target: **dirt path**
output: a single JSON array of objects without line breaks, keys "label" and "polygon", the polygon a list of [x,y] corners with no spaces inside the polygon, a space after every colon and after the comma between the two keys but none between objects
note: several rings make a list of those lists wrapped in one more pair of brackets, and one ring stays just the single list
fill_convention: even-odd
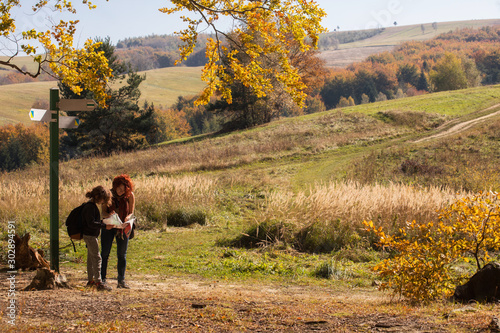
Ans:
[{"label": "dirt path", "polygon": [[[491,320],[492,313],[499,312],[500,306],[489,307],[486,311],[475,307],[469,312],[443,320],[443,314],[452,312],[463,307],[449,304],[439,305],[439,311],[418,307],[411,307],[399,302],[393,302],[374,288],[336,288],[334,284],[326,286],[282,285],[274,283],[212,281],[195,277],[134,276],[130,281],[131,290],[115,289],[110,292],[100,292],[83,288],[85,281],[80,278],[83,272],[71,272],[66,275],[73,289],[47,291],[17,291],[16,303],[17,317],[15,326],[4,325],[6,314],[7,272],[0,273],[0,313],[2,320],[0,331],[5,332],[227,332],[447,332],[477,332],[478,328],[485,328]],[[29,284],[34,272],[17,274],[16,283],[18,290]],[[116,281],[111,281],[110,285],[115,286]]]},{"label": "dirt path", "polygon": [[[434,139],[446,137],[455,134],[462,132],[477,124],[484,122],[490,118],[495,116],[500,115],[500,110],[497,111],[484,116],[480,117],[467,121],[459,123],[445,130],[443,129],[450,125],[450,122],[444,124],[440,126],[436,129],[439,133],[426,137],[422,138],[413,142],[416,143],[427,141]],[[500,103],[495,105],[481,111],[484,112],[500,107]],[[452,122],[457,122],[457,120],[453,120]]]}]

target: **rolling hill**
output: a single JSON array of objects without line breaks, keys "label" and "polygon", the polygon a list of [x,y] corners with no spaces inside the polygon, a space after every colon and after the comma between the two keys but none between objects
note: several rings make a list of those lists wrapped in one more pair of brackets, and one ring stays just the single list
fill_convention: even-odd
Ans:
[{"label": "rolling hill", "polygon": [[[321,52],[320,57],[326,61],[327,66],[334,67],[344,67],[354,62],[362,61],[370,55],[391,50],[397,45],[403,42],[412,40],[417,41],[422,41],[431,39],[440,34],[458,29],[467,28],[478,28],[486,26],[500,25],[500,18],[493,20],[474,20],[466,21],[444,22],[437,23],[437,29],[432,28],[432,23],[421,24],[417,25],[398,26],[386,28],[381,33],[369,38],[350,43],[340,44],[338,50],[327,50]],[[424,26],[424,32],[422,32],[422,25]],[[335,32],[331,32],[330,34],[335,34]]]},{"label": "rolling hill", "polygon": [[[381,318],[389,312],[391,323],[400,331],[472,332],[483,329],[500,308],[494,304],[475,308],[473,314],[464,313],[443,321],[443,313],[462,311],[463,305],[441,299],[433,303],[412,305],[403,298],[389,297],[379,292],[373,282],[379,280],[371,268],[387,257],[387,253],[374,251],[362,222],[370,219],[389,233],[408,227],[407,221],[428,222],[435,220],[438,211],[471,191],[500,188],[498,143],[500,139],[500,85],[438,93],[351,107],[280,120],[244,131],[186,139],[145,150],[60,162],[60,225],[71,209],[83,201],[85,191],[99,184],[109,184],[115,175],[128,172],[133,178],[139,227],[135,238],[129,243],[127,273],[133,288],[125,293],[113,290],[111,294],[101,296],[102,311],[95,311],[95,302],[88,301],[95,293],[83,287],[87,283],[85,271],[86,248],[82,243],[74,252],[64,229],[60,228],[61,268],[74,288],[24,293],[23,313],[29,313],[20,324],[24,331],[47,331],[47,313],[64,313],[49,323],[61,330],[75,325],[75,315],[87,328],[97,331],[123,329],[161,331],[175,322],[175,330],[191,330],[195,321],[215,331],[248,331],[250,322],[255,330],[310,331],[312,326],[300,318],[310,318],[325,331],[354,331],[361,327],[378,329],[373,318]],[[30,232],[32,244],[48,253],[49,244],[49,165],[32,165],[24,170],[0,174],[0,232],[7,234],[7,220],[19,233]],[[88,313],[104,313],[117,304],[117,300],[135,307],[121,307],[119,317],[114,313],[87,323]],[[472,126],[438,138],[433,136],[466,121]],[[474,263],[459,263],[460,274],[473,275]],[[19,272],[18,283],[28,285],[29,272]],[[7,249],[8,243],[6,237],[0,241],[0,248]],[[38,306],[41,300],[50,299],[41,311]],[[222,321],[220,314],[231,316],[229,321]],[[473,323],[463,329],[464,318]],[[491,115],[486,122],[479,121],[486,115]],[[241,310],[243,306],[252,306],[252,310]],[[421,137],[431,139],[416,143]]]},{"label": "rolling hill", "polygon": [[[437,24],[437,30],[432,29],[432,24],[425,24],[425,30],[422,34],[421,25],[400,26],[387,28],[373,37],[351,43],[341,44],[338,50],[322,51],[319,56],[326,61],[327,66],[338,66],[343,67],[357,61],[361,61],[372,54],[390,50],[401,42],[409,40],[424,40],[433,38],[438,34],[452,30],[468,27],[478,28],[483,26],[500,24],[500,20],[473,20],[475,21],[443,22]],[[198,93],[204,87],[204,83],[200,80],[201,68],[197,67],[170,67],[143,72],[147,77],[141,87],[142,95],[141,102],[146,101],[151,102],[156,105],[169,106],[181,95],[192,95]],[[28,111],[35,103],[42,104],[48,104],[48,90],[57,84],[53,81],[6,85],[0,86],[0,124],[5,124],[21,122],[26,124],[30,122],[27,116]],[[29,68],[34,65],[30,57],[21,57],[15,61],[20,65]],[[0,76],[10,72],[6,70],[0,70]]]},{"label": "rolling hill", "polygon": [[[200,80],[201,68],[197,67],[172,67],[142,72],[140,73],[146,75],[146,79],[141,86],[142,95],[141,100],[151,102],[157,105],[169,106],[175,102],[178,96],[193,95],[201,91],[205,84]],[[57,87],[56,81],[47,81],[45,82],[37,82],[6,85],[0,86],[0,124],[5,124],[22,122],[27,124],[30,123],[28,112],[34,103],[48,103],[50,88]]]}]

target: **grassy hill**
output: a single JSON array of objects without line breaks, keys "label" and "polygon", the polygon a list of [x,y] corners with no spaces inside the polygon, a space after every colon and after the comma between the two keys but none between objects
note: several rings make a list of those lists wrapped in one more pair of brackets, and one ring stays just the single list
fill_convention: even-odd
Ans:
[{"label": "grassy hill", "polygon": [[[146,74],[146,79],[142,84],[141,88],[142,94],[141,101],[145,101],[152,102],[157,105],[169,106],[176,101],[178,96],[194,95],[202,90],[205,84],[200,80],[201,68],[195,67],[172,67],[143,72],[141,74]],[[34,103],[40,102],[48,105],[49,93],[50,88],[57,87],[57,83],[53,80],[48,82],[38,82],[6,85],[0,86],[0,125],[20,122],[28,124],[30,121],[28,116],[28,112]]]},{"label": "grassy hill", "polygon": [[[320,57],[326,60],[328,66],[345,66],[353,62],[363,60],[369,55],[389,50],[399,43],[408,40],[423,40],[432,38],[440,33],[465,27],[479,27],[500,24],[500,20],[477,20],[473,21],[445,22],[438,23],[438,28],[435,32],[430,23],[425,25],[425,34],[421,30],[420,25],[403,26],[387,28],[381,33],[373,37],[364,40],[346,44],[341,44],[339,50],[321,52]],[[141,101],[147,100],[157,105],[170,106],[181,95],[192,95],[200,92],[205,84],[200,80],[201,68],[197,67],[173,67],[146,71],[147,79],[141,86],[142,96]],[[4,124],[22,122],[26,124],[30,122],[27,113],[34,103],[48,104],[48,92],[50,88],[56,86],[56,82],[35,82],[0,86],[0,125]],[[32,67],[33,63],[30,57],[21,57],[15,60],[21,66]],[[0,75],[3,75],[9,71],[1,70]]]},{"label": "grassy hill", "polygon": [[[283,303],[267,301],[280,285],[298,305],[304,297],[313,302],[313,295],[323,295],[320,319],[328,318],[329,331],[335,331],[357,312],[375,319],[383,313],[391,313],[391,321],[419,322],[418,329],[463,332],[477,331],[487,325],[498,306],[478,306],[471,316],[469,330],[462,329],[465,314],[442,321],[442,315],[464,306],[442,301],[418,306],[381,296],[372,283],[378,278],[369,268],[387,256],[372,249],[374,238],[365,232],[361,221],[370,219],[389,232],[406,226],[406,221],[428,222],[437,219],[437,211],[469,193],[485,189],[500,190],[498,143],[500,138],[500,85],[432,94],[340,109],[299,117],[282,119],[263,126],[222,135],[208,135],[169,142],[148,150],[60,162],[60,214],[61,224],[70,210],[84,200],[85,191],[99,184],[108,185],[116,174],[129,173],[135,182],[136,210],[140,225],[136,238],[129,243],[127,272],[134,289],[118,297],[131,297],[135,291],[141,294],[133,300],[134,309],[121,309],[124,316],[138,308],[153,314],[159,306],[147,303],[149,298],[179,301],[184,312],[193,310],[189,304],[208,304],[207,311],[217,308],[222,298],[213,299],[214,290],[223,289],[219,281],[244,286],[243,296],[223,300],[224,316],[231,316],[219,330],[243,331],[253,319],[241,320],[244,312],[233,310],[245,304],[249,285],[264,290],[255,300],[263,298],[267,303],[258,309],[259,317],[274,316],[259,328],[276,324],[276,313],[284,319]],[[7,221],[15,221],[16,233],[31,232],[31,244],[48,251],[49,166],[34,166],[22,171],[0,174],[0,232],[7,234]],[[75,254],[64,231],[61,227],[61,267],[73,285],[84,286],[86,251],[81,244]],[[476,120],[485,115],[492,115],[488,120],[440,138],[416,142],[465,121]],[[88,329],[129,325],[130,316],[122,321],[114,316],[85,324]],[[286,328],[310,329],[299,318],[310,318],[310,306],[300,306]],[[88,292],[79,287],[57,295],[65,298],[64,307],[80,309],[73,299]],[[180,279],[168,286],[169,297],[162,297],[166,292],[148,284],[165,283],[166,276]],[[209,295],[200,296],[199,288],[186,297],[188,285],[202,285],[210,289]],[[220,322],[218,313],[195,316],[214,321],[203,324],[205,328]],[[161,331],[157,318],[140,317],[141,322]],[[460,273],[473,275],[473,263],[459,266]],[[55,324],[66,328],[75,318],[73,314],[68,319],[64,316]],[[0,243],[3,254],[8,245],[6,236]],[[115,293],[101,302],[116,302]],[[333,304],[329,292],[342,298]],[[347,296],[354,309],[345,310]],[[22,322],[42,330],[41,324]],[[498,255],[492,252],[492,260],[499,260]],[[335,318],[343,321],[334,327]],[[175,314],[172,322],[183,315]]]},{"label": "grassy hill", "polygon": [[432,23],[423,24],[425,29],[424,33],[422,33],[421,24],[414,25],[398,26],[386,28],[383,32],[370,38],[363,40],[341,45],[340,48],[345,49],[362,47],[385,46],[392,46],[397,45],[405,41],[413,40],[418,41],[428,40],[433,38],[440,34],[459,29],[468,28],[480,28],[486,26],[500,25],[500,19],[491,19],[489,20],[477,20],[463,21],[441,22],[437,23],[437,30],[432,29]]},{"label": "grassy hill", "polygon": [[[370,55],[391,50],[397,45],[403,42],[413,40],[418,41],[422,41],[431,39],[442,33],[464,28],[478,28],[486,26],[500,25],[500,19],[493,19],[489,20],[476,20],[448,22],[439,22],[435,31],[430,23],[423,24],[425,29],[422,34],[421,24],[415,25],[400,26],[385,28],[383,32],[372,37],[362,40],[350,43],[340,44],[338,50],[330,50],[321,52],[320,57],[326,61],[327,66],[338,67],[344,67],[354,62],[362,61]],[[335,34],[335,32],[331,32],[330,34]]]},{"label": "grassy hill", "polygon": [[[376,182],[387,183],[394,181],[424,185],[450,187],[454,192],[464,188],[476,191],[485,188],[489,183],[497,189],[500,185],[496,167],[499,157],[494,146],[498,144],[498,116],[454,136],[418,143],[413,141],[445,130],[454,124],[475,119],[500,110],[500,85],[430,94],[333,110],[294,118],[285,118],[260,127],[218,136],[207,135],[168,142],[156,148],[108,157],[99,157],[61,163],[62,179],[70,187],[103,182],[118,173],[127,172],[143,185],[154,179],[189,178],[193,177],[216,182],[234,200],[229,193],[250,191],[257,193],[274,189],[278,191],[304,191],[314,184],[350,180],[366,183]],[[2,181],[26,178],[27,182],[45,177],[46,167],[42,166],[2,176]],[[399,169],[406,160],[414,160],[427,165],[430,169],[407,175]],[[148,209],[140,203],[145,219],[153,223],[155,214],[145,210],[157,209],[155,202],[160,199],[153,196]],[[472,182],[473,177],[468,177],[468,183],[463,183],[462,175],[466,175],[471,171],[485,174]],[[78,200],[75,191],[66,192],[68,202]],[[434,167],[442,167],[441,173],[433,174],[430,170]],[[427,156],[429,148],[433,153]]]}]

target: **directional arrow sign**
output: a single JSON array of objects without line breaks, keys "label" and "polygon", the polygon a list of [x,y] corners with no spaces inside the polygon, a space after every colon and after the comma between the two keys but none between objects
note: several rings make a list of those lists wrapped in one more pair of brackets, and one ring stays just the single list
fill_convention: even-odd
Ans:
[{"label": "directional arrow sign", "polygon": [[80,121],[77,117],[69,116],[60,116],[59,119],[59,128],[72,129],[79,127]]},{"label": "directional arrow sign", "polygon": [[49,122],[51,119],[51,112],[47,110],[39,109],[31,109],[29,112],[30,119],[33,121]]},{"label": "directional arrow sign", "polygon": [[91,99],[61,99],[58,106],[61,111],[93,111],[97,106],[97,104],[95,100]]}]

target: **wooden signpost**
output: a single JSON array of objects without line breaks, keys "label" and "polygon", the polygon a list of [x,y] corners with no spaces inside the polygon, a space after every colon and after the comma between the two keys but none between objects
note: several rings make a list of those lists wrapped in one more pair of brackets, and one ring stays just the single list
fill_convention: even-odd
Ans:
[{"label": "wooden signpost", "polygon": [[59,111],[93,111],[97,106],[96,100],[88,99],[59,99],[59,89],[53,87],[50,91],[50,110],[31,109],[29,115],[31,120],[36,121],[49,122],[50,140],[50,265],[53,270],[59,273],[59,129],[77,128],[80,120],[76,117],[59,116]]}]

